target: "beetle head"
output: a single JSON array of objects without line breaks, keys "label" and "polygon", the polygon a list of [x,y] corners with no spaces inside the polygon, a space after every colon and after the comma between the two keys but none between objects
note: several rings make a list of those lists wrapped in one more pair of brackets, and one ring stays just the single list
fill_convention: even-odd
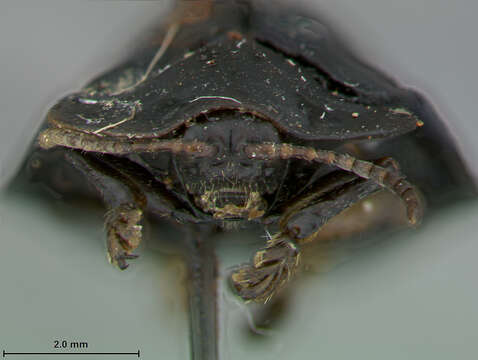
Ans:
[{"label": "beetle head", "polygon": [[208,121],[202,123],[198,122],[185,130],[184,141],[200,141],[214,147],[215,151],[214,155],[210,157],[195,158],[187,155],[180,155],[176,158],[179,170],[186,188],[198,207],[219,219],[234,219],[243,218],[252,219],[260,217],[264,214],[269,205],[267,199],[274,195],[279,187],[286,168],[285,162],[279,160],[269,161],[259,160],[248,157],[244,150],[246,145],[268,142],[280,143],[278,131],[268,122],[258,119],[251,115],[237,112],[221,112],[208,115]]}]

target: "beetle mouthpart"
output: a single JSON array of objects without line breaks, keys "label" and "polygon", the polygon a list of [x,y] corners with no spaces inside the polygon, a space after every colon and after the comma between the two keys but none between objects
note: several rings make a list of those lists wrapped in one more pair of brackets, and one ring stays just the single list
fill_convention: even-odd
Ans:
[{"label": "beetle mouthpart", "polygon": [[196,202],[204,211],[212,213],[214,218],[219,219],[223,219],[246,218],[250,220],[261,217],[265,213],[266,205],[265,201],[257,191],[245,191],[242,189],[232,189],[226,188],[226,189],[206,191],[200,196],[196,197]]}]

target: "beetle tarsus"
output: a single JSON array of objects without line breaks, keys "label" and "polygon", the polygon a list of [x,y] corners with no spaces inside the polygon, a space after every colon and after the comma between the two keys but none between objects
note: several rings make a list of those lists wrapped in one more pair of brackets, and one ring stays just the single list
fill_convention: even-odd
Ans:
[{"label": "beetle tarsus", "polygon": [[126,260],[136,259],[138,255],[130,253],[137,248],[140,243],[142,235],[142,227],[139,223],[142,216],[142,210],[131,204],[122,204],[107,213],[105,226],[107,231],[107,242],[108,256],[110,263],[117,266],[120,270],[125,270],[129,265]]},{"label": "beetle tarsus", "polygon": [[232,274],[230,279],[233,287],[241,298],[247,301],[253,301],[261,303],[267,303],[290,279],[294,274],[299,264],[300,252],[295,243],[281,234],[275,236],[268,242],[268,246],[255,254],[252,264],[243,265]]}]

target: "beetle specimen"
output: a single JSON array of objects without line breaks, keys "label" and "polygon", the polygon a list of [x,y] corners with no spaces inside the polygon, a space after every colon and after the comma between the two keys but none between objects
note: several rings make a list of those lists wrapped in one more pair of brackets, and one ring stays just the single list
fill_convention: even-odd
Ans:
[{"label": "beetle specimen", "polygon": [[[179,17],[174,16],[151,45],[120,66],[90,82],[85,88],[62,99],[50,110],[29,164],[42,181],[51,180],[50,166],[65,166],[71,174],[79,174],[95,186],[107,208],[106,227],[108,255],[112,264],[125,270],[142,238],[141,218],[146,211],[169,219],[196,233],[208,234],[254,223],[276,230],[249,264],[238,267],[231,275],[231,285],[243,300],[266,302],[287,283],[297,269],[302,244],[320,239],[320,230],[328,221],[360,201],[382,190],[395,194],[405,207],[409,224],[416,225],[420,222],[426,201],[432,207],[463,196],[473,189],[472,182],[443,124],[420,95],[397,85],[394,81],[357,60],[339,45],[319,21],[288,10],[265,9],[260,3],[232,2],[189,3],[188,11]],[[62,185],[53,180],[53,187],[61,190]]]}]

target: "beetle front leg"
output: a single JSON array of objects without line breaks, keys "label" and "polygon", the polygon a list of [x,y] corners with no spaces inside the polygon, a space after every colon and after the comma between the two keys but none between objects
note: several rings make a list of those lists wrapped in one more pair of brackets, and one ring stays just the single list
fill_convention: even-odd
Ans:
[{"label": "beetle front leg", "polygon": [[[281,231],[269,240],[266,248],[256,253],[252,263],[241,267],[231,275],[232,284],[239,296],[247,301],[266,302],[279,290],[283,287],[295,272],[299,264],[300,252],[299,245],[315,239],[318,230],[331,219],[357,202],[381,190],[381,186],[372,181],[363,179],[353,174],[337,171],[320,180],[308,195],[303,196],[290,205],[279,221]],[[379,164],[398,171],[397,163],[388,157],[377,162]]]},{"label": "beetle front leg", "polygon": [[93,184],[99,193],[108,210],[106,214],[105,227],[107,235],[107,251],[109,262],[123,270],[129,266],[126,260],[137,258],[132,252],[139,246],[142,236],[142,227],[140,223],[146,201],[144,195],[130,182],[114,169],[87,154],[81,154],[76,151],[69,151],[66,156],[67,160],[71,162],[75,168],[82,172],[89,181]]},{"label": "beetle front leg", "polygon": [[137,258],[139,256],[131,253],[140,245],[142,237],[142,226],[139,224],[142,217],[142,210],[131,203],[124,203],[107,211],[105,224],[107,235],[107,252],[109,262],[116,266],[122,270],[126,269],[129,265],[126,260]]},{"label": "beetle front leg", "polygon": [[277,291],[285,285],[294,273],[298,266],[299,262],[299,249],[293,240],[281,233],[269,238],[269,240],[266,248],[261,250],[254,255],[253,264],[243,265],[231,275],[231,282],[237,293],[243,300],[267,303],[274,295]]}]

